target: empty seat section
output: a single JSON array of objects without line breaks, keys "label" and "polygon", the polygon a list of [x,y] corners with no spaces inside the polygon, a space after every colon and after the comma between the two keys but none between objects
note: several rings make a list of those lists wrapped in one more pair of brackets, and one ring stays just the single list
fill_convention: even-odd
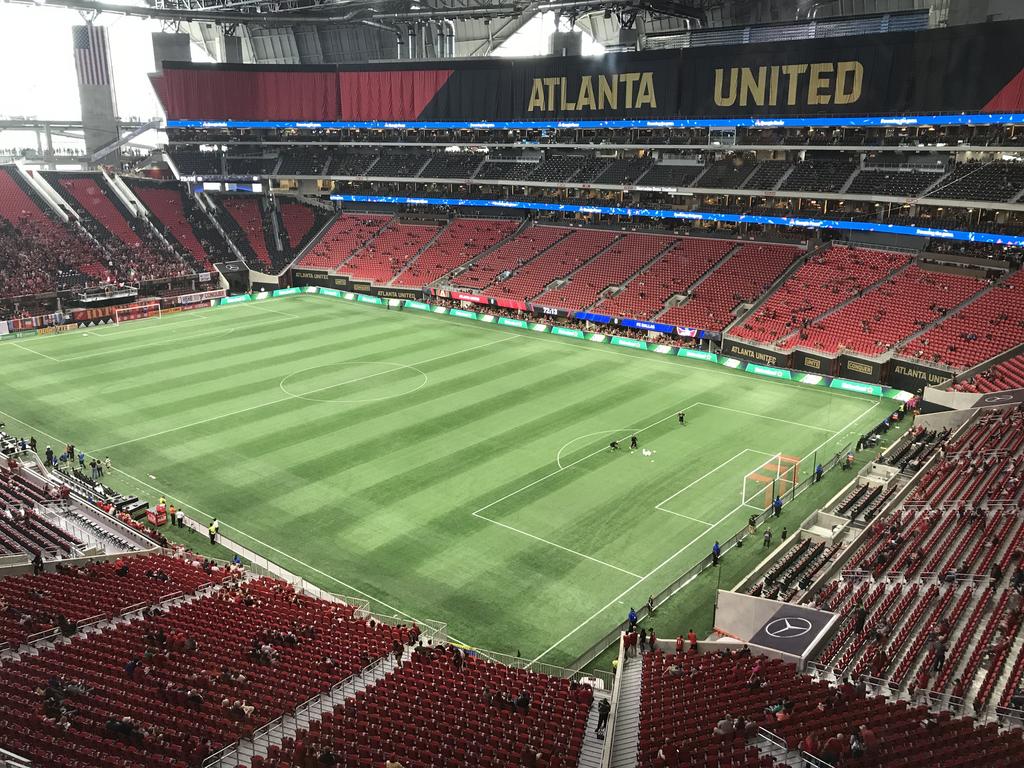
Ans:
[{"label": "empty seat section", "polygon": [[377,214],[342,214],[335,219],[321,238],[301,258],[298,265],[313,268],[334,270],[354,253],[365,246],[391,220],[389,216]]},{"label": "empty seat section", "polygon": [[690,299],[680,306],[671,308],[658,318],[660,322],[682,326],[712,330],[722,330],[734,319],[733,310],[739,304],[752,301],[762,294],[802,252],[800,247],[772,244],[748,244],[741,247],[699,285]]},{"label": "empty seat section", "polygon": [[668,236],[637,234],[627,234],[574,274],[568,282],[539,296],[536,301],[546,306],[580,311],[598,301],[602,292],[610,286],[622,284],[667,247],[674,243],[675,239]]},{"label": "empty seat section", "polygon": [[735,245],[733,241],[715,239],[681,238],[674,243],[658,260],[631,280],[621,292],[597,305],[594,311],[614,316],[637,319],[649,319],[664,309],[665,302],[674,295],[685,293],[693,283],[725,256]]},{"label": "empty seat section", "polygon": [[984,281],[971,277],[946,273],[930,272],[913,264],[907,269],[850,304],[818,320],[782,342],[783,347],[799,346],[831,353],[845,349],[869,355],[881,355],[984,287]]},{"label": "empty seat section", "polygon": [[424,286],[442,277],[495,245],[510,235],[520,223],[514,220],[481,220],[457,218],[451,221],[433,243],[426,249],[394,280],[394,285],[409,286]]},{"label": "empty seat section", "polygon": [[731,332],[738,337],[764,342],[775,342],[807,325],[819,315],[852,298],[869,286],[907,264],[910,259],[909,254],[841,246],[831,246],[813,256],[790,276],[754,313]]},{"label": "empty seat section", "polygon": [[[287,584],[264,579],[216,592],[189,603],[177,605],[156,616],[118,624],[0,668],[0,740],[41,766],[192,766],[200,764],[206,755],[294,708],[388,652],[393,640],[402,637],[399,629],[354,618],[352,607],[296,595]],[[42,697],[34,691],[47,688],[63,690],[63,703],[69,710],[66,729],[44,710]],[[252,713],[224,705],[244,701]],[[70,683],[84,686],[85,692],[65,690]]]},{"label": "empty seat section", "polygon": [[471,265],[462,273],[452,280],[456,285],[474,290],[480,289],[490,285],[497,279],[523,266],[538,255],[569,235],[571,230],[558,227],[531,225],[513,239],[497,248]]},{"label": "empty seat section", "polygon": [[1024,353],[999,363],[988,370],[975,375],[968,381],[959,383],[954,387],[960,391],[981,392],[987,393],[1020,388],[1024,388]]},{"label": "empty seat section", "polygon": [[1002,281],[933,328],[900,349],[900,353],[910,357],[947,365],[955,369],[969,368],[1024,342],[1024,272],[1019,271]]},{"label": "empty seat section", "polygon": [[492,285],[487,291],[489,295],[507,297],[526,301],[536,296],[555,279],[563,278],[620,238],[618,233],[601,230],[572,230],[569,235],[532,260],[513,270],[510,276]]},{"label": "empty seat section", "polygon": [[367,244],[339,267],[339,271],[358,279],[367,280],[380,284],[388,283],[400,271],[426,246],[439,230],[439,226],[403,224],[396,219],[386,224],[376,237]]},{"label": "empty seat section", "polygon": [[262,210],[260,200],[253,197],[222,197],[217,200],[237,225],[236,232],[244,237],[244,241],[249,245],[248,250],[255,255],[256,263],[251,267],[268,271],[274,268],[273,260],[269,251],[266,238],[266,227]]}]

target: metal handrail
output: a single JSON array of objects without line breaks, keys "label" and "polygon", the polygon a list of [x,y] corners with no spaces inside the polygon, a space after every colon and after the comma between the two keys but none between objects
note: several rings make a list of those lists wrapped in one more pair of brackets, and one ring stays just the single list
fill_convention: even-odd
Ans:
[{"label": "metal handrail", "polygon": [[[291,711],[278,716],[253,730],[250,736],[228,745],[208,756],[203,762],[203,768],[211,768],[221,762],[232,757],[237,760],[244,743],[248,742],[254,751],[258,742],[266,741],[268,747],[278,731],[283,731],[287,718],[296,719],[302,714],[315,712],[318,716],[322,716],[325,710],[322,704],[324,696],[328,697],[331,709],[350,698],[349,689],[354,696],[356,683],[367,675],[374,673],[383,665],[388,663],[391,658],[389,653],[372,662],[365,668],[336,683],[329,689],[312,697],[301,703]],[[341,701],[336,701],[338,694],[341,694]]]}]

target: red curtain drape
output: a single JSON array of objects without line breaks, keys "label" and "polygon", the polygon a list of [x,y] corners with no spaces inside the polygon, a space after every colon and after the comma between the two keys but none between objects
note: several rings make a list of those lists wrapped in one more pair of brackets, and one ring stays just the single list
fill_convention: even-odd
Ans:
[{"label": "red curtain drape", "polygon": [[337,120],[340,115],[339,85],[336,72],[304,72],[166,69],[162,76],[153,78],[154,87],[169,119],[224,120]]},{"label": "red curtain drape", "polygon": [[448,80],[453,72],[449,70],[408,70],[340,72],[339,76],[342,119],[359,121],[370,120],[415,120]]}]

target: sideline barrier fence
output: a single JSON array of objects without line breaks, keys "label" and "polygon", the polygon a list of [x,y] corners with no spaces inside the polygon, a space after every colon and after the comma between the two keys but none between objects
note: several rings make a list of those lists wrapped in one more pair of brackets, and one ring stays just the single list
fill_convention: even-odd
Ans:
[{"label": "sideline barrier fence", "polygon": [[[572,338],[593,343],[602,343],[664,355],[704,361],[747,373],[805,385],[822,387],[904,402],[913,397],[910,393],[889,387],[817,374],[765,366],[710,352],[615,335],[611,333],[599,333],[564,327],[550,322],[535,322],[514,318],[508,318],[487,313],[440,306],[420,301],[405,299],[400,301],[403,309],[411,309],[524,330]],[[271,297],[301,294],[318,295],[358,302],[388,306],[388,300],[353,292],[313,286],[285,289],[272,292]],[[252,296],[246,295],[221,299],[221,304],[252,300]]]},{"label": "sideline barrier fence", "polygon": [[268,747],[288,737],[295,737],[300,724],[321,718],[325,713],[330,712],[366,686],[366,677],[375,675],[383,667],[388,666],[393,669],[396,663],[389,654],[378,659],[362,670],[337,683],[326,692],[312,697],[296,707],[294,711],[276,718],[254,729],[251,735],[225,747],[206,758],[203,763],[203,768],[211,768],[218,765],[234,766],[251,759],[261,749],[265,752]]},{"label": "sideline barrier fence", "polygon": [[[653,602],[655,611],[669,599],[707,569],[712,568],[712,556],[708,555],[680,575],[669,585],[655,595]],[[628,629],[628,623],[624,621],[617,625],[576,659],[571,666],[576,667],[584,667],[619,639],[622,633]],[[739,542],[743,542],[750,538],[746,526],[738,532],[725,540],[719,540],[721,551],[720,560],[725,558],[729,551],[733,550]],[[814,472],[796,484],[782,497],[785,502],[790,502],[814,484]],[[842,461],[842,457],[850,450],[852,444],[846,446],[830,460],[822,463],[824,473],[831,471]],[[653,613],[645,605],[637,610],[639,624]],[[774,511],[770,508],[755,517],[759,526],[772,515]]]}]

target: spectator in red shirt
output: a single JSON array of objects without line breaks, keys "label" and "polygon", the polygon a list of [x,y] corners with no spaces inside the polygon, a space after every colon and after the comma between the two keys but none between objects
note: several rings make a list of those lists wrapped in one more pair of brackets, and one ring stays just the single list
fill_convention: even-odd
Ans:
[{"label": "spectator in red shirt", "polygon": [[846,744],[844,734],[838,733],[826,741],[823,747],[821,756],[824,761],[834,765],[838,763],[843,753]]}]

